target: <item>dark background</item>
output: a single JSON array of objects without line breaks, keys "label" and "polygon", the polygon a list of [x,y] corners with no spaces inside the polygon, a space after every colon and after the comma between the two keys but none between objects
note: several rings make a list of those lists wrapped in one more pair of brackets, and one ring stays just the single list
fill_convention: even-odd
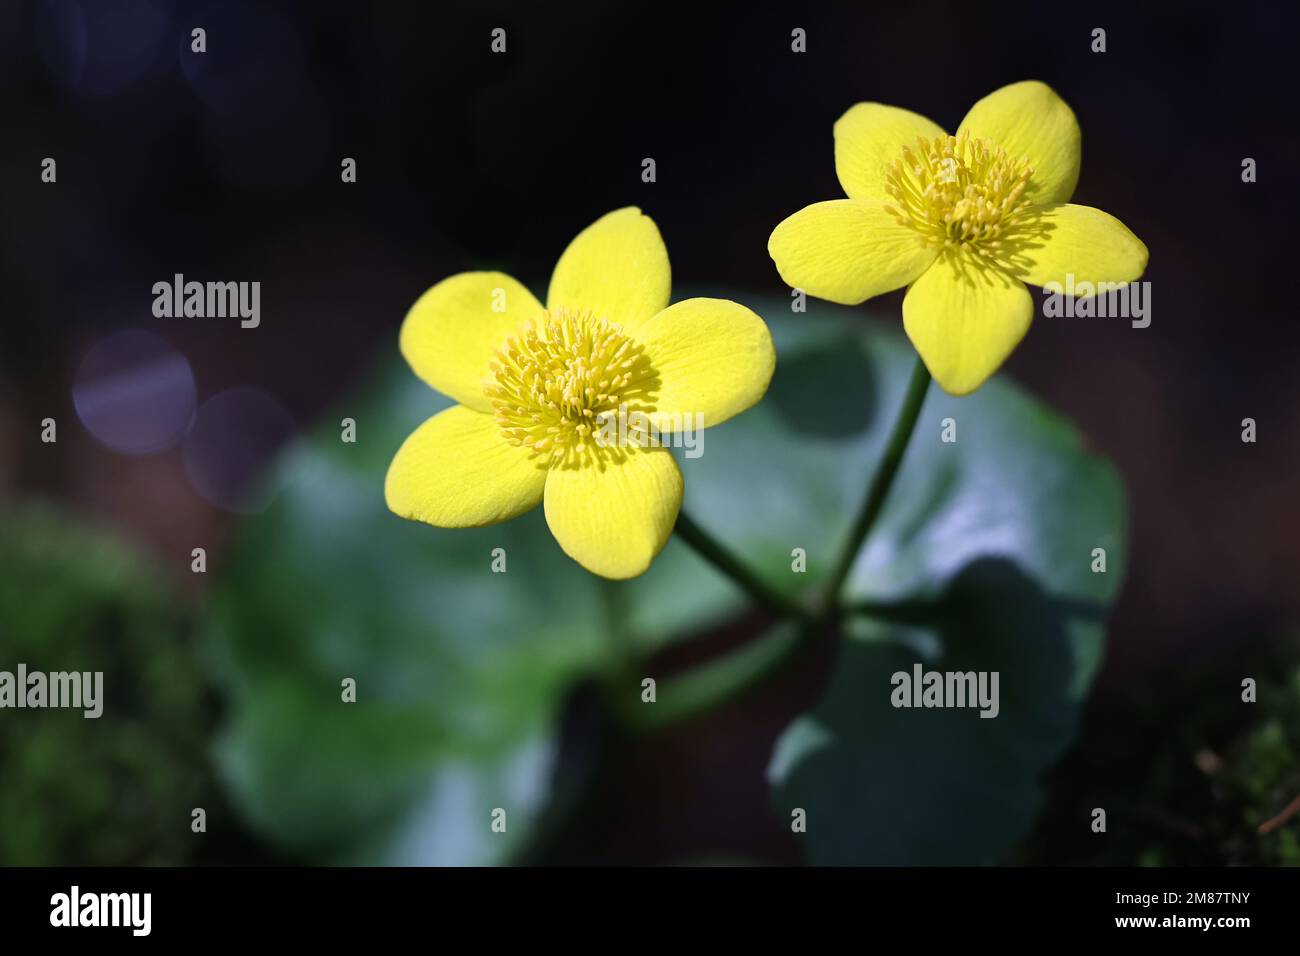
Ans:
[{"label": "dark background", "polygon": [[[1173,675],[1292,636],[1300,615],[1299,394],[1294,381],[1300,334],[1295,305],[1297,59],[1293,26],[1280,5],[876,4],[472,4],[60,2],[0,2],[0,496],[49,496],[142,542],[180,573],[196,537],[219,541],[233,519],[191,488],[178,451],[133,458],[103,448],[76,426],[70,396],[78,365],[91,347],[119,328],[145,328],[162,336],[190,360],[201,398],[233,386],[256,386],[304,423],[350,385],[375,355],[393,351],[404,311],[432,282],[464,268],[501,267],[541,291],[563,244],[604,211],[635,203],[657,220],[671,252],[676,289],[785,295],[764,243],[774,224],[811,201],[838,197],[830,127],[843,110],[863,99],[905,106],[954,129],[970,103],[1003,84],[1031,77],[1049,82],[1078,114],[1085,155],[1075,200],[1116,214],[1151,248],[1152,326],[1135,330],[1124,319],[1041,319],[1003,371],[1072,419],[1125,476],[1131,501],[1131,561],[1089,721],[1092,737],[1120,732],[1132,707],[1171,685]],[[789,706],[751,705],[646,755],[621,786],[631,801],[649,779],[673,791],[673,819],[646,829],[687,846],[720,780],[763,760]],[[262,328],[241,331],[236,320],[153,318],[151,285],[178,272],[195,279],[262,281]],[[636,859],[648,837],[621,836],[610,823],[605,855]],[[761,845],[758,800],[752,821],[739,812],[732,850]],[[57,446],[40,445],[38,422],[48,414],[62,423]],[[899,293],[863,321],[898,322]],[[207,54],[189,52],[191,26],[207,29]],[[44,156],[58,159],[58,184],[39,181]],[[342,157],[357,159],[358,183],[339,182]],[[508,54],[492,55],[489,32],[506,28]],[[1242,418],[1258,420],[1258,443],[1240,442]],[[1107,53],[1090,52],[1092,28],[1107,29]],[[1258,183],[1241,182],[1242,158],[1258,161]],[[807,53],[790,52],[792,28],[807,30]],[[641,182],[642,158],[656,159],[657,183]]]}]

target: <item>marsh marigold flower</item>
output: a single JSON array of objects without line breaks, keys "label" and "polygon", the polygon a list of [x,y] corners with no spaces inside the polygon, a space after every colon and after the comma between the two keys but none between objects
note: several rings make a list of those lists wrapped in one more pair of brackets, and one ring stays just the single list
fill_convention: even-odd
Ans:
[{"label": "marsh marigold flower", "polygon": [[919,114],[876,103],[857,103],[833,127],[837,176],[848,198],[814,203],[782,221],[773,232],[767,245],[783,281],[814,296],[843,304],[858,304],[874,296],[908,286],[903,305],[904,329],[935,380],[948,392],[960,395],[976,390],[999,367],[1027,332],[1036,306],[1025,284],[1068,283],[1129,283],[1142,275],[1149,257],[1145,245],[1117,219],[1097,209],[1069,203],[1080,173],[1080,130],[1072,110],[1051,88],[1034,80],[1005,86],[975,103],[953,136]]},{"label": "marsh marigold flower", "polygon": [[[635,207],[610,212],[578,235],[562,255],[552,275],[545,307],[519,282],[500,272],[470,272],[449,277],[425,292],[408,313],[400,332],[400,349],[418,377],[460,403],[430,418],[405,441],[391,464],[384,487],[388,506],[397,515],[446,528],[483,526],[512,518],[543,502],[548,527],[564,551],[588,570],[609,578],[629,578],[644,572],[665,543],[677,519],[683,492],[682,476],[667,445],[675,428],[717,425],[755,404],[766,392],[776,359],[769,331],[760,316],[731,301],[697,297],[670,305],[670,265],[657,225]],[[628,440],[601,425],[620,415],[648,424]]]}]

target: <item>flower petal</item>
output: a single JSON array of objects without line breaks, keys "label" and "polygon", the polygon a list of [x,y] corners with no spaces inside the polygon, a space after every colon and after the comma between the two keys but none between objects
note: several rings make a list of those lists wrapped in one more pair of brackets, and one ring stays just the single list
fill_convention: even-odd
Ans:
[{"label": "flower petal", "polygon": [[699,420],[704,428],[717,425],[754,405],[765,393],[775,368],[775,353],[770,333],[762,319],[748,308],[726,299],[694,298],[675,303],[652,318],[628,330],[636,342],[641,345],[659,381],[651,421],[660,431],[671,432],[684,420],[690,428]]},{"label": "flower petal", "polygon": [[1023,81],[1000,88],[977,102],[962,121],[957,133],[967,132],[972,136],[989,140],[1003,148],[1012,159],[1028,158],[1034,171],[1024,195],[1034,203],[1065,202],[1071,197],[1078,180],[1081,157],[1081,133],[1073,111],[1050,87],[1039,81]]},{"label": "flower petal", "polygon": [[404,441],[389,467],[385,484],[385,496],[389,509],[399,516],[446,528],[478,527],[510,519],[534,507],[542,499],[547,473],[544,459],[532,458],[526,449],[508,444],[492,416],[460,406],[453,406],[427,420]]},{"label": "flower petal", "polygon": [[1027,332],[1035,309],[1032,298],[1022,282],[994,269],[981,267],[971,256],[961,253],[942,256],[909,290],[902,304],[905,330],[935,380],[947,392],[960,396],[974,391],[995,372]]},{"label": "flower petal", "polygon": [[400,350],[417,375],[434,388],[473,409],[488,411],[492,408],[482,390],[494,353],[524,322],[542,312],[542,306],[528,289],[506,274],[498,272],[468,272],[451,276],[426,291],[408,312],[399,335]]},{"label": "flower petal", "polygon": [[905,286],[917,278],[936,258],[937,252],[922,245],[916,233],[898,223],[881,202],[846,199],[818,202],[802,209],[778,224],[768,240],[768,250],[784,282],[815,297],[846,305],[856,305],[869,298]]},{"label": "flower petal", "polygon": [[[1088,206],[1063,203],[1031,209],[1027,215],[1025,230],[1033,237],[1021,243],[1023,249],[1016,257],[1015,276],[1034,285],[1043,286],[1050,282],[1077,287],[1080,282],[1126,284],[1139,278],[1145,270],[1149,255],[1146,247],[1122,222],[1105,212]],[[1073,276],[1073,283],[1067,283],[1067,276]]]},{"label": "flower petal", "polygon": [[586,311],[620,324],[648,318],[667,306],[670,298],[671,273],[667,251],[657,226],[636,207],[627,207],[607,214],[585,229],[573,240],[559,259],[551,279],[547,301],[548,309],[566,308]]},{"label": "flower petal", "polygon": [[903,146],[913,146],[918,137],[930,140],[944,134],[944,129],[925,117],[903,109],[872,102],[865,102],[852,106],[834,125],[835,162],[838,179],[847,196],[854,199],[875,199],[886,201],[888,197],[883,188],[885,165],[901,158]]},{"label": "flower petal", "polygon": [[683,482],[675,460],[664,447],[633,450],[617,457],[606,456],[577,468],[553,468],[547,476],[544,505],[547,522],[561,549],[588,570],[605,578],[624,579],[642,574],[665,544],[674,526],[682,498]]}]

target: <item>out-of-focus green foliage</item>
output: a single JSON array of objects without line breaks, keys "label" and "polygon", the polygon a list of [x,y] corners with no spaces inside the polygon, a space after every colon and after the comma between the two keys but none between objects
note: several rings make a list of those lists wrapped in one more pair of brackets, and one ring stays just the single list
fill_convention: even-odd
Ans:
[{"label": "out-of-focus green foliage", "polygon": [[[434,863],[503,862],[536,840],[555,786],[560,706],[577,681],[625,674],[626,661],[720,625],[745,606],[742,594],[675,539],[644,577],[614,584],[589,576],[561,553],[538,511],[504,525],[468,531],[439,530],[397,519],[383,506],[383,475],[402,438],[446,404],[394,361],[283,459],[275,478],[279,496],[265,513],[245,521],[220,566],[210,623],[233,713],[220,750],[226,779],[245,814],[268,839],[312,859]],[[1026,828],[1038,804],[1037,776],[1070,743],[1077,707],[1099,659],[1104,612],[1124,573],[1124,498],[1112,468],[1082,450],[1074,430],[1008,383],[994,382],[966,400],[932,393],[875,536],[850,577],[856,597],[915,603],[916,617],[849,641],[823,703],[785,737],[772,770],[778,826],[788,826],[789,806],[809,807],[808,855],[816,862],[977,862],[997,857]],[[913,356],[897,335],[866,326],[859,314],[820,308],[792,317],[785,302],[764,311],[777,339],[779,369],[761,405],[705,435],[702,458],[682,457],[687,510],[778,589],[805,595],[822,585],[847,534],[902,394]],[[914,711],[904,720],[888,707],[890,670],[920,658],[932,666],[1003,670],[1001,717]],[[639,672],[612,691],[639,705]],[[339,420],[356,418],[358,443],[340,442]],[[1088,570],[1096,546],[1108,550],[1105,575]],[[940,442],[945,417],[957,419],[958,443]],[[357,703],[341,702],[341,680],[357,680]],[[507,833],[490,830],[494,808],[507,810]],[[508,572],[491,572],[494,548],[506,549]],[[795,548],[806,551],[807,571],[792,571]]]},{"label": "out-of-focus green foliage", "polygon": [[[280,493],[265,513],[243,521],[232,549],[222,557],[209,617],[216,656],[233,714],[217,750],[227,783],[249,820],[270,842],[305,859],[372,863],[469,864],[506,861],[526,844],[551,792],[551,775],[557,755],[554,729],[565,693],[582,674],[608,666],[619,646],[605,640],[607,604],[598,580],[567,559],[551,540],[539,510],[513,522],[478,530],[448,531],[408,522],[388,513],[383,500],[384,474],[401,440],[447,403],[395,362],[287,456],[274,479]],[[337,423],[345,416],[357,420],[357,443],[342,443]],[[504,833],[492,832],[491,811],[506,810]],[[492,573],[494,549],[504,549],[506,573]],[[344,679],[356,681],[356,703],[342,701]]]},{"label": "out-of-focus green foliage", "polygon": [[[1263,834],[1258,827],[1281,813],[1300,793],[1300,644],[1287,647],[1248,642],[1208,664],[1185,667],[1144,684],[1145,693],[1131,695],[1129,707],[1109,700],[1091,714],[1079,745],[1052,775],[1050,809],[1018,855],[1022,861],[1115,865],[1300,865],[1300,812]],[[1107,833],[1090,832],[1090,812],[1095,806],[1107,809]],[[1243,702],[1241,681],[1248,676],[1258,683],[1255,703]]]},{"label": "out-of-focus green foliage", "polygon": [[175,864],[190,859],[201,838],[191,832],[191,809],[199,805],[207,767],[202,681],[185,634],[184,617],[170,596],[165,573],[134,550],[107,534],[90,531],[72,517],[43,506],[28,506],[0,515],[0,669],[13,672],[21,661],[31,671],[103,671],[103,715],[87,720],[80,709],[5,709],[0,725],[0,865]]}]

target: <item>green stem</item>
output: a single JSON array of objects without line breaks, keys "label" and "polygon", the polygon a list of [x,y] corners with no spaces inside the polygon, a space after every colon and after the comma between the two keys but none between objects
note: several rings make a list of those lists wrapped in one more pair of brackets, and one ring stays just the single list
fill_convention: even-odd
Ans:
[{"label": "green stem", "polygon": [[812,625],[787,621],[772,626],[767,633],[719,657],[681,675],[666,679],[659,688],[658,701],[652,708],[637,704],[627,714],[630,724],[638,733],[652,733],[669,728],[739,699],[785,668],[812,639]]},{"label": "green stem", "polygon": [[841,618],[855,617],[859,616],[872,618],[876,620],[901,624],[917,623],[932,619],[938,607],[934,602],[922,599],[916,600],[908,600],[890,602],[866,601],[844,604],[840,609]]},{"label": "green stem", "polygon": [[731,579],[761,606],[778,616],[808,619],[807,611],[771,588],[742,564],[727,550],[705,531],[683,510],[679,513],[674,531],[702,557]]},{"label": "green stem", "polygon": [[[837,600],[860,549],[875,522],[897,474],[926,397],[931,378],[923,362],[918,357],[902,405],[887,442],[885,454],[871,482],[845,548],[829,581],[820,615],[816,618],[803,608],[771,589],[682,511],[674,529],[698,553],[734,581],[761,606],[779,616],[794,618],[796,622],[779,625],[766,635],[673,680],[651,719],[632,719],[632,725],[642,732],[651,732],[675,724],[743,696],[775,674],[812,641],[821,625],[840,610]],[[862,604],[843,609],[843,613],[908,614],[910,606]]]},{"label": "green stem", "polygon": [[923,405],[932,378],[922,360],[918,357],[915,364],[903,403],[888,440],[884,456],[873,478],[844,550],[828,583],[823,604],[824,613],[832,613],[838,602],[842,589],[861,548],[879,514],[896,475]]}]

